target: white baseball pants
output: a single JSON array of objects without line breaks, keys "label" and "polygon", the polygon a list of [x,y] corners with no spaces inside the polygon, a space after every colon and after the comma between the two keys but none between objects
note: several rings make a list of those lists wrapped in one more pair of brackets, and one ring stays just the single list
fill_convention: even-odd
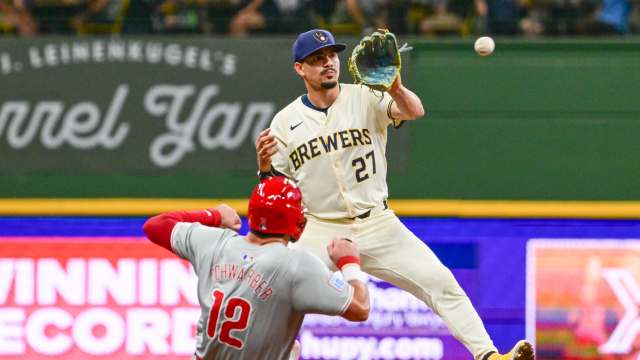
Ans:
[{"label": "white baseball pants", "polygon": [[356,243],[360,252],[363,271],[409,292],[421,300],[441,317],[453,335],[478,359],[489,351],[497,351],[480,318],[469,299],[449,269],[445,267],[428,246],[405,227],[391,209],[371,214],[367,219],[323,220],[310,216],[302,236],[292,247],[306,250],[318,256],[332,269],[337,270],[329,258],[326,248],[329,240],[336,236],[347,237]]}]

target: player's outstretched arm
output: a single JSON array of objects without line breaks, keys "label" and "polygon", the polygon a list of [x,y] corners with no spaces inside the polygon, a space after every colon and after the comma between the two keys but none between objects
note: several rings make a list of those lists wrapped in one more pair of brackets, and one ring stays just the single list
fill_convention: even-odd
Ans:
[{"label": "player's outstretched arm", "polygon": [[401,80],[401,76],[399,74],[394,83],[388,91],[388,94],[393,98],[394,102],[391,106],[391,114],[394,119],[401,120],[414,120],[421,117],[425,114],[424,108],[420,99],[417,95],[403,85]]},{"label": "player's outstretched arm", "polygon": [[345,319],[352,321],[367,321],[370,310],[370,301],[368,289],[364,280],[364,275],[360,269],[360,263],[359,252],[355,245],[352,241],[345,238],[333,238],[327,247],[330,258],[342,273],[345,280],[352,286],[354,291],[352,300],[346,310],[342,315]]},{"label": "player's outstretched arm", "polygon": [[173,252],[171,245],[171,235],[175,225],[180,222],[187,222],[191,223],[196,222],[206,226],[229,228],[233,230],[239,230],[241,226],[241,221],[239,216],[232,208],[225,204],[223,204],[213,209],[194,211],[176,211],[166,212],[152,217],[145,222],[143,226],[143,230],[148,239],[157,244]]}]

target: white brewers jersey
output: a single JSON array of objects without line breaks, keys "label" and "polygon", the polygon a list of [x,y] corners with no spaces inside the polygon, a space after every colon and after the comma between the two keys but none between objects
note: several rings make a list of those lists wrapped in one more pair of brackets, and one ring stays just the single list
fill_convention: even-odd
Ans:
[{"label": "white brewers jersey", "polygon": [[393,121],[390,115],[390,108],[393,100],[387,93],[373,92],[365,86],[346,84],[340,84],[340,92],[334,103],[325,111],[315,109],[304,103],[302,95],[276,114],[271,124],[271,133],[277,138],[279,150],[272,158],[274,169],[297,181],[303,195],[303,202],[309,214],[322,219],[353,218],[381,204],[389,196],[386,181],[387,167],[386,158],[387,128]]},{"label": "white brewers jersey", "polygon": [[247,242],[243,237],[232,231],[204,226],[198,223],[179,222],[175,225],[172,233],[171,244],[174,252],[191,263],[198,278],[198,297],[202,311],[197,328],[196,359],[208,360],[241,359],[287,359],[306,312],[332,315],[340,315],[346,310],[353,296],[353,288],[334,274],[315,256],[305,251],[291,249],[281,243],[272,243],[261,246]]}]

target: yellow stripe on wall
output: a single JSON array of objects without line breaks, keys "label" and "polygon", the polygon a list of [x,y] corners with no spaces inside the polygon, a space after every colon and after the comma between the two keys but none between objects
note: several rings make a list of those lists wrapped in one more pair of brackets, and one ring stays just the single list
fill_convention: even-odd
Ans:
[{"label": "yellow stripe on wall", "polygon": [[111,198],[107,199],[0,199],[0,215],[111,215],[115,216],[140,215],[150,215],[173,210],[203,209],[217,206],[221,203],[226,203],[242,214],[246,213],[247,201],[242,199],[145,199],[120,198]]},{"label": "yellow stripe on wall", "polygon": [[[615,219],[640,219],[640,202],[636,201],[505,201],[483,200],[404,200],[389,200],[390,207],[400,216],[484,217],[497,218],[592,218]],[[247,199],[146,199],[116,198],[114,199],[0,199],[0,215],[83,215],[130,216],[151,215],[166,211],[182,209],[202,209],[215,206],[221,203],[227,203],[242,215],[246,214],[247,206]]]},{"label": "yellow stripe on wall", "polygon": [[471,217],[542,218],[595,218],[640,219],[640,202],[612,201],[506,201],[484,200],[399,200],[390,202],[391,207],[401,216],[438,216]]}]

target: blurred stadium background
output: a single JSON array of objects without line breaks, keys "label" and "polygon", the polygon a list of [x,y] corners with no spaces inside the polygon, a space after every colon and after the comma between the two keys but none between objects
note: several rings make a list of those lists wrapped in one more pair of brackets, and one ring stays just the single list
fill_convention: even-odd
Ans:
[{"label": "blurred stadium background", "polygon": [[[391,132],[388,150],[390,204],[407,225],[450,267],[472,299],[499,349],[505,350],[523,336],[537,343],[539,359],[640,359],[640,100],[640,19],[636,0],[336,0],[194,1],[167,0],[0,0],[0,123],[0,359],[188,359],[192,351],[198,310],[190,267],[145,240],[140,227],[148,215],[171,209],[208,207],[224,200],[244,214],[249,190],[256,183],[254,139],[277,111],[305,90],[291,69],[290,48],[295,32],[323,26],[351,45],[372,28],[386,25],[415,50],[403,56],[403,80],[422,97],[428,117]],[[450,336],[440,320],[412,296],[376,279],[369,279],[374,298],[371,319],[362,325],[327,317],[308,316],[301,334],[303,359],[469,359],[463,347]],[[473,40],[482,34],[496,37],[497,51],[484,59],[473,53]],[[343,67],[342,82],[351,80]]]}]

